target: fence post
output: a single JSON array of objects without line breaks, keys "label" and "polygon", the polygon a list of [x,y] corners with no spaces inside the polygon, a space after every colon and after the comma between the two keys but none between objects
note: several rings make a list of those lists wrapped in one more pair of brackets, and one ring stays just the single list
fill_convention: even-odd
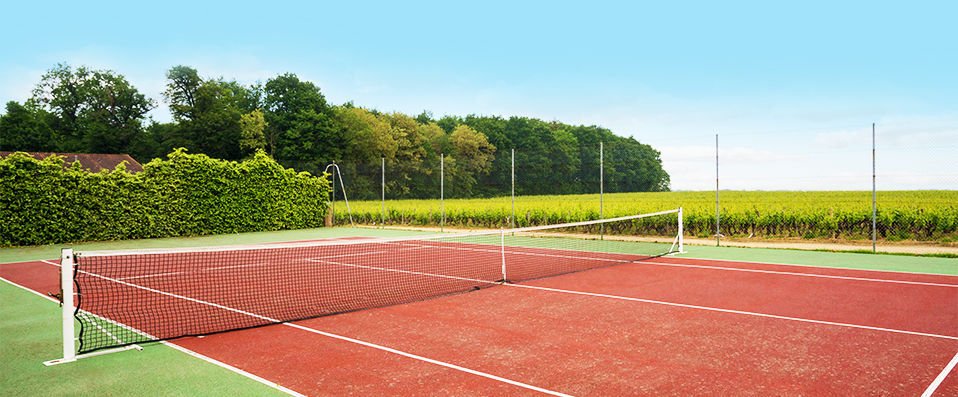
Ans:
[{"label": "fence post", "polygon": [[715,136],[715,148],[716,170],[716,247],[720,246],[720,211],[719,184],[719,154],[718,137],[718,133]]},{"label": "fence post", "polygon": [[[600,198],[600,219],[604,219],[604,142],[600,142],[600,151],[599,155],[600,159]],[[600,239],[604,239],[604,223],[600,223]]]},{"label": "fence post", "polygon": [[441,173],[440,177],[441,181],[441,189],[440,196],[441,205],[440,226],[440,231],[443,232],[444,230],[444,154],[441,153]]},{"label": "fence post", "polygon": [[384,228],[385,226],[385,218],[386,214],[385,205],[385,160],[383,156],[382,161],[381,175],[382,199],[382,216],[381,227]]},{"label": "fence post", "polygon": [[515,228],[515,158],[514,147],[511,151],[511,194],[512,214],[510,219],[511,221],[511,228]]},{"label": "fence post", "polygon": [[872,217],[872,231],[873,253],[875,253],[877,249],[876,245],[877,237],[876,205],[876,162],[875,139],[875,122],[872,125],[872,149],[873,165],[873,198],[872,202],[873,206]]},{"label": "fence post", "polygon": [[[336,177],[335,171],[332,175],[332,179],[331,181],[332,185],[331,208],[331,220],[333,227],[336,223],[335,216],[335,209],[336,183],[335,185]],[[335,161],[333,161],[332,164],[335,165]]]}]

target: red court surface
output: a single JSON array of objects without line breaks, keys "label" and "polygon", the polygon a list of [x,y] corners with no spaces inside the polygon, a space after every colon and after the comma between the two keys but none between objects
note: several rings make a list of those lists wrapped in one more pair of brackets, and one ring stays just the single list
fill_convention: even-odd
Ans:
[{"label": "red court surface", "polygon": [[[560,393],[572,395],[874,395],[920,395],[934,386],[934,396],[958,396],[958,370],[943,371],[958,355],[958,277],[932,275],[701,260],[666,257],[496,287],[434,299],[214,335],[176,339],[178,345],[307,395],[376,394],[480,395]],[[0,277],[40,292],[57,291],[57,268],[47,262],[0,265]]]}]

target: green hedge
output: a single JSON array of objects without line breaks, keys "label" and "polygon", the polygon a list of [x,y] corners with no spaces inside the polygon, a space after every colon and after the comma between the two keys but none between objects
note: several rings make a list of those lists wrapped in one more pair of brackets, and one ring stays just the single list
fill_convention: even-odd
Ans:
[{"label": "green hedge", "polygon": [[326,176],[316,177],[284,168],[261,152],[248,160],[236,162],[213,159],[203,154],[189,154],[179,148],[164,160],[156,159],[145,165],[143,173],[131,174],[121,165],[115,170],[89,174],[76,163],[64,169],[64,159],[53,156],[40,161],[20,152],[0,160],[0,246],[34,245],[68,242],[217,234],[316,227],[323,226],[330,190]]}]

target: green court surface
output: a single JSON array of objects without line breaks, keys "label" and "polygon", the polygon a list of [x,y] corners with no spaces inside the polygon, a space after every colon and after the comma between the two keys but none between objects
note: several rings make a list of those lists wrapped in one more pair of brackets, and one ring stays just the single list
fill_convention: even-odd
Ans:
[{"label": "green court surface", "polygon": [[[2,394],[55,395],[269,395],[283,393],[268,386],[161,344],[150,344],[141,351],[129,351],[82,359],[78,362],[46,367],[41,362],[61,356],[60,325],[61,310],[54,302],[5,282],[0,282],[0,384]],[[948,258],[747,248],[688,246],[682,257],[817,266],[958,275],[958,259]],[[60,248],[71,247],[78,251],[93,250],[231,245],[357,236],[368,237],[395,237],[434,233],[401,231],[388,229],[338,227],[287,231],[130,241],[98,242],[0,249],[0,263],[17,262],[58,258]]]},{"label": "green court surface", "polygon": [[844,268],[939,274],[958,275],[958,259],[940,257],[831,252],[760,248],[724,247],[686,245],[686,254],[680,255],[684,257],[721,260],[759,262],[773,264],[787,264]]},{"label": "green court surface", "polygon": [[0,392],[5,395],[35,395],[52,396],[75,395],[217,395],[244,396],[283,395],[280,391],[215,365],[163,345],[154,344],[140,351],[130,351],[87,358],[80,361],[47,367],[41,362],[62,356],[62,344],[60,336],[60,308],[56,303],[5,282],[0,282],[0,366]]}]

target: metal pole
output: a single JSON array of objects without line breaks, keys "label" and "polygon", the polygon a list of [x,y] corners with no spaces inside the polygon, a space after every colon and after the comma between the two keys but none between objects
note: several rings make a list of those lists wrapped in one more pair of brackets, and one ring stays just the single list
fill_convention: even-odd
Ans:
[{"label": "metal pole", "polygon": [[515,229],[515,158],[514,147],[511,151],[511,200],[512,204],[511,227]]},{"label": "metal pole", "polygon": [[63,361],[71,361],[75,360],[74,323],[74,264],[73,249],[64,247],[61,251],[61,288],[62,310],[61,314],[63,345]]},{"label": "metal pole", "polygon": [[507,282],[506,267],[505,253],[504,246],[504,230],[500,227],[500,241],[501,259],[502,265],[501,263],[502,282],[505,283]]},{"label": "metal pole", "polygon": [[335,169],[339,176],[340,185],[344,199],[347,208],[347,212],[350,224],[353,228],[355,226],[353,220],[351,216],[351,211],[349,206],[347,194],[345,190],[344,182],[342,176],[342,174],[338,166],[336,166]]},{"label": "metal pole", "polygon": [[716,169],[716,246],[720,246],[720,211],[719,184],[719,157],[718,134],[716,134],[715,137]]},{"label": "metal pole", "polygon": [[386,213],[385,206],[385,160],[383,156],[382,161],[382,166],[381,170],[382,170],[381,176],[382,176],[381,182],[382,192],[382,218],[381,225],[384,229],[385,223],[385,217]]},{"label": "metal pole", "polygon": [[[336,189],[335,187],[336,175],[335,171],[332,175],[332,190],[331,211],[332,213],[331,222],[334,227],[336,223],[335,216],[335,203]],[[331,163],[335,166],[335,160]],[[341,175],[340,178],[341,180]]]},{"label": "metal pole", "polygon": [[440,228],[442,233],[444,226],[444,154],[441,153],[441,193],[440,191],[441,197],[441,211]]},{"label": "metal pole", "polygon": [[684,248],[684,230],[683,211],[683,207],[679,207],[678,212],[678,238],[677,236],[678,244],[678,253],[685,253]]},{"label": "metal pole", "polygon": [[[600,207],[600,219],[604,219],[604,143],[600,141]],[[604,239],[604,223],[600,223],[600,239]]]},{"label": "metal pole", "polygon": [[877,252],[876,251],[877,230],[876,213],[876,162],[875,139],[875,122],[872,125],[872,138],[873,176],[873,196],[872,227],[872,231],[873,253]]}]

